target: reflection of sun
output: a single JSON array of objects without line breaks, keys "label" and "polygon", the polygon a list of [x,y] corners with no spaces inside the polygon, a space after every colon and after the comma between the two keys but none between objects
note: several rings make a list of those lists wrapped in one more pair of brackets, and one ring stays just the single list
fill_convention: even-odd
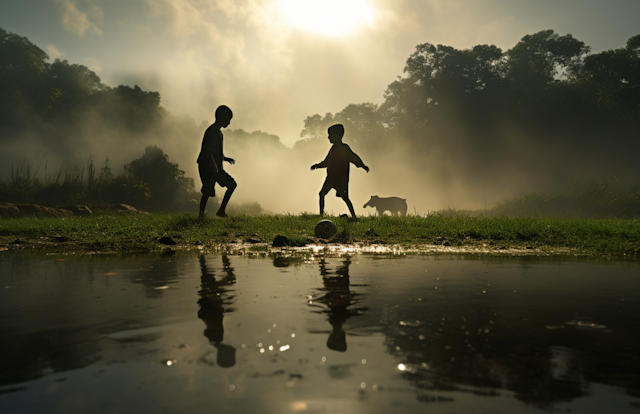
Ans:
[{"label": "reflection of sun", "polygon": [[373,9],[367,4],[366,0],[280,0],[281,9],[291,25],[309,31],[325,35],[332,35],[336,36],[343,35],[355,29],[365,23],[370,23],[373,15]]}]

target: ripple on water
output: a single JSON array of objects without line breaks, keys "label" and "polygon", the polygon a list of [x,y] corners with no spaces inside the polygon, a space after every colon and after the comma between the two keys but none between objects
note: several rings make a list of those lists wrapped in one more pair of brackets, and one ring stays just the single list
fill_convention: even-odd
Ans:
[{"label": "ripple on water", "polygon": [[587,320],[572,320],[564,323],[569,326],[573,326],[579,329],[590,330],[604,332],[611,332],[606,325],[601,324],[597,323]]}]

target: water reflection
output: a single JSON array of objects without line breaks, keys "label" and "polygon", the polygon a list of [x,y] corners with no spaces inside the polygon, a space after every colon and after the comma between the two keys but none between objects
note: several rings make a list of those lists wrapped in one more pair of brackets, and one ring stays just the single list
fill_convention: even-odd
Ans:
[{"label": "water reflection", "polygon": [[198,316],[206,325],[204,335],[217,350],[217,364],[222,367],[231,367],[235,365],[236,361],[236,350],[233,346],[222,343],[224,339],[224,332],[223,319],[225,313],[235,311],[232,307],[235,297],[234,290],[229,288],[234,285],[236,281],[236,277],[228,256],[222,255],[223,270],[224,274],[219,280],[216,279],[215,271],[207,266],[207,260],[204,255],[200,255],[199,258],[201,274],[201,290],[198,292],[200,296],[198,303],[199,307]]},{"label": "water reflection", "polygon": [[320,309],[313,312],[326,314],[332,329],[327,340],[327,347],[332,350],[344,353],[347,349],[346,333],[343,326],[351,316],[361,316],[368,309],[365,307],[352,307],[361,302],[361,294],[351,290],[349,267],[352,264],[350,256],[345,256],[341,264],[337,267],[333,273],[327,266],[327,262],[323,257],[319,261],[319,268],[324,287],[319,289],[319,293],[312,295],[308,302],[309,306]]},{"label": "water reflection", "polygon": [[[305,412],[420,412],[428,402],[435,412],[535,412],[572,410],[579,413],[630,412],[640,407],[640,312],[640,279],[637,265],[620,265],[464,257],[416,257],[391,258],[382,256],[290,257],[285,253],[270,260],[237,256],[178,254],[174,256],[47,258],[0,258],[0,380],[0,412],[116,412],[115,402],[147,407],[150,412],[195,412],[214,406],[224,412],[290,412],[291,407],[307,407]],[[64,409],[72,402],[83,402],[76,411]]]},{"label": "water reflection", "polygon": [[[639,317],[631,310],[638,304],[623,298],[616,285],[621,279],[604,284],[583,267],[582,273],[571,274],[564,269],[537,265],[534,279],[525,281],[515,277],[503,277],[502,269],[492,268],[482,272],[471,266],[457,268],[457,273],[444,278],[446,266],[428,267],[432,282],[405,284],[401,295],[384,302],[393,311],[388,315],[380,314],[387,352],[395,357],[402,377],[424,393],[416,397],[422,402],[443,401],[437,393],[450,392],[499,397],[504,392],[527,405],[546,410],[592,395],[592,383],[627,387],[628,395],[638,395],[638,359],[633,353],[639,342],[639,336],[628,332],[629,323]],[[388,281],[381,289],[393,289],[393,283]],[[374,302],[371,312],[378,313],[380,307]],[[399,263],[399,272],[403,270],[404,263]]]},{"label": "water reflection", "polygon": [[128,280],[132,283],[144,286],[145,297],[151,299],[162,299],[164,296],[164,291],[178,282],[179,278],[178,265],[179,261],[176,256],[176,251],[170,251],[160,253],[156,260],[152,260],[151,263],[147,264],[142,268],[128,275]]}]

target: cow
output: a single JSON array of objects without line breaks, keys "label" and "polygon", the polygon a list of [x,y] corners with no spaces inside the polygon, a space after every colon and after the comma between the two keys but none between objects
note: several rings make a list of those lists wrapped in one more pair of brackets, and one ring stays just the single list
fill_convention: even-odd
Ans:
[{"label": "cow", "polygon": [[407,205],[406,200],[398,197],[386,197],[371,196],[370,200],[362,208],[371,207],[375,207],[378,215],[383,215],[384,211],[389,211],[393,215],[406,216],[407,210]]}]

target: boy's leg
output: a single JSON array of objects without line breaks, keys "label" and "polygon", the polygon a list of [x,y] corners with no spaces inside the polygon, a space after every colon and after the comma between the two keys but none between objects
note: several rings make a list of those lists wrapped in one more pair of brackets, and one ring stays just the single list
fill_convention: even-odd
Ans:
[{"label": "boy's leg", "polygon": [[356,217],[354,208],[349,198],[348,187],[348,183],[342,183],[341,187],[336,188],[337,194],[338,197],[342,198],[345,202],[351,214],[351,217],[355,219]]},{"label": "boy's leg", "polygon": [[231,196],[237,187],[237,182],[236,184],[235,180],[231,179],[229,183],[226,185],[227,189],[224,196],[219,209],[216,215],[220,217],[227,217],[226,211],[226,208]]},{"label": "boy's leg", "polygon": [[218,174],[216,178],[216,182],[222,187],[226,187],[227,189],[224,196],[219,209],[215,216],[222,217],[227,217],[226,208],[231,196],[237,187],[237,183],[235,181],[226,171],[222,170]]},{"label": "boy's leg", "polygon": [[355,212],[352,203],[348,197],[343,197],[343,199],[347,205],[348,208],[351,214],[352,218],[356,218]]},{"label": "boy's leg", "polygon": [[325,197],[330,190],[331,188],[329,184],[325,181],[325,182],[319,193],[319,199],[320,215],[323,216],[324,214],[325,201]]},{"label": "boy's leg", "polygon": [[201,220],[204,216],[206,208],[206,206],[209,196],[205,194],[203,194],[201,198],[200,205],[199,213],[199,217]]},{"label": "boy's leg", "polygon": [[202,179],[203,184],[201,192],[202,192],[202,197],[201,197],[199,213],[199,218],[203,218],[205,213],[207,201],[210,196],[215,196],[215,189],[214,191],[215,182],[213,179],[209,178]]}]

